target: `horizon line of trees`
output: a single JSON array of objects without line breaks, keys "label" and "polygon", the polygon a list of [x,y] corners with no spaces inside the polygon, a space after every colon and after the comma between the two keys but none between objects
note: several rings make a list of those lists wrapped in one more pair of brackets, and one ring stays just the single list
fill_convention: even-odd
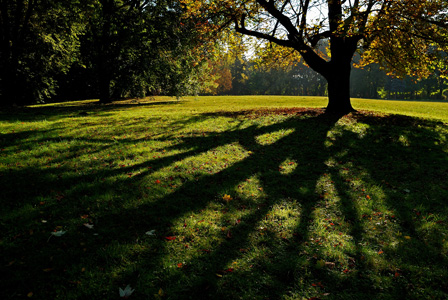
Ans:
[{"label": "horizon line of trees", "polygon": [[[328,81],[330,76],[334,86],[340,69],[327,66],[331,48],[342,37],[342,33],[335,35],[332,40],[324,34],[317,34],[313,45],[314,57],[302,60],[298,58],[311,46],[303,44],[295,52],[296,60],[285,57],[297,41],[293,40],[284,41],[288,47],[258,47],[250,59],[244,57],[244,51],[237,53],[234,43],[243,40],[233,35],[236,30],[242,34],[259,36],[283,43],[273,36],[255,32],[245,27],[245,15],[239,15],[228,2],[215,2],[217,10],[210,12],[204,2],[188,0],[0,0],[0,106],[21,105],[41,102],[99,98],[102,104],[124,97],[144,97],[150,95],[168,95],[175,96],[205,94],[230,95],[256,94],[271,95],[304,95],[329,96]],[[350,84],[344,84],[344,98],[349,87],[351,97],[406,99],[447,99],[448,87],[446,65],[441,63],[439,68],[428,77],[419,75],[428,73],[429,69],[401,79],[391,77],[372,59],[363,69],[345,70],[345,75],[351,73]],[[262,0],[256,2],[264,5],[251,7],[259,14],[264,8],[278,16],[277,6]],[[309,67],[309,62],[315,60],[318,65],[326,65],[323,75]],[[429,36],[435,26],[443,28],[447,24],[430,20]],[[349,99],[339,108],[345,110],[351,108]],[[268,56],[280,55],[281,62]],[[334,32],[339,31],[333,19]],[[305,16],[306,10],[303,6],[301,15]],[[332,98],[337,99],[337,87]],[[446,37],[445,31],[441,31],[441,36]],[[333,108],[339,111],[337,102]],[[331,7],[337,4],[327,2]]]},{"label": "horizon line of trees", "polygon": [[[315,72],[302,62],[284,67],[266,64],[261,64],[254,58],[249,59],[240,55],[236,55],[232,58],[224,59],[214,67],[214,74],[218,77],[215,82],[217,87],[207,94],[220,95],[290,95],[313,96],[328,96],[327,83],[324,77]],[[397,78],[389,75],[376,64],[376,62],[362,68],[352,67],[350,90],[352,98],[412,100],[448,100],[448,80],[442,77],[436,72],[427,78],[419,80],[414,77]]]}]

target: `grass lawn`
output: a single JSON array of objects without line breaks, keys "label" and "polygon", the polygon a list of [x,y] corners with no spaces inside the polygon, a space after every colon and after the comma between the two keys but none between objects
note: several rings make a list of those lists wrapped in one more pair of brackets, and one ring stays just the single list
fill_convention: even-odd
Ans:
[{"label": "grass lawn", "polygon": [[134,290],[128,299],[363,299],[448,299],[448,103],[353,100],[354,107],[361,110],[339,119],[322,115],[325,98],[307,97],[189,97],[180,101],[162,97],[100,106],[88,101],[36,106],[0,112],[0,172],[2,280],[1,299],[120,299],[119,291],[129,285]]}]

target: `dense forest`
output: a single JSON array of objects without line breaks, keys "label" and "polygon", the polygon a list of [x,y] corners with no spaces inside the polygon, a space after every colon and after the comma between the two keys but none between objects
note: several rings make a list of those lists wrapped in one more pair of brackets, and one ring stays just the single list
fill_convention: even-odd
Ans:
[{"label": "dense forest", "polygon": [[74,99],[99,98],[100,102],[107,103],[114,99],[124,97],[141,97],[157,94],[179,95],[197,92],[198,86],[207,86],[201,81],[207,77],[206,73],[208,65],[204,58],[210,56],[214,49],[215,39],[210,38],[212,31],[201,31],[200,20],[185,15],[185,10],[179,1],[165,0],[148,1],[128,0],[97,0],[79,1],[75,0],[53,1],[1,0],[0,5],[0,105],[17,105]]}]

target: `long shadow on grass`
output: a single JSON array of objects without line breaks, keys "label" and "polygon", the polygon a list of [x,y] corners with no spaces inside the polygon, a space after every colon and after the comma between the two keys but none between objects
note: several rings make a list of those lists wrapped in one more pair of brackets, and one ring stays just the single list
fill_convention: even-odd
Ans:
[{"label": "long shadow on grass", "polygon": [[[265,194],[264,202],[252,203],[243,199],[227,208],[233,210],[244,209],[249,211],[239,220],[225,228],[226,239],[188,260],[182,262],[181,270],[168,272],[165,262],[151,266],[162,269],[157,271],[158,287],[162,288],[169,298],[261,298],[275,298],[291,293],[313,296],[312,291],[307,291],[304,282],[321,290],[315,292],[314,296],[338,298],[337,293],[342,291],[340,298],[357,297],[366,293],[373,297],[412,295],[416,278],[415,269],[429,263],[448,265],[437,245],[441,246],[441,238],[434,240],[436,245],[427,245],[422,241],[417,251],[402,252],[408,245],[400,243],[396,249],[391,236],[390,244],[386,242],[366,247],[361,244],[369,242],[368,238],[363,236],[366,230],[363,218],[350,191],[352,187],[344,176],[328,167],[327,160],[339,151],[349,150],[337,158],[349,162],[351,154],[361,151],[365,157],[357,157],[363,164],[359,167],[371,173],[371,179],[362,179],[365,184],[382,184],[384,177],[375,176],[375,169],[379,167],[378,162],[369,158],[370,152],[364,149],[383,133],[373,132],[366,133],[368,138],[361,138],[351,132],[343,132],[340,139],[344,144],[332,148],[324,147],[328,132],[338,120],[321,116],[304,120],[295,119],[259,129],[238,130],[238,142],[253,154],[249,157],[227,168],[218,174],[206,176],[193,183],[188,183],[174,193],[143,209],[154,210],[171,221],[180,222],[190,214],[199,214],[224,191],[230,191],[249,178],[257,177]],[[335,180],[335,187],[341,199],[339,206],[350,228],[347,233],[353,237],[353,250],[349,251],[347,266],[338,273],[333,268],[340,269],[329,261],[330,270],[318,266],[322,263],[318,255],[318,246],[313,254],[306,251],[311,240],[309,236],[313,222],[313,210],[326,203],[316,193],[316,187],[322,174],[331,173]],[[263,234],[275,240],[275,232],[260,232],[260,222],[270,213],[273,206],[293,200],[300,202],[301,213],[296,225],[294,238],[277,239],[275,245],[264,238],[258,238],[256,244],[250,239],[253,234]],[[384,206],[397,213],[391,218],[396,218],[401,231],[410,230],[411,234],[418,235],[409,216],[413,212],[408,206],[402,207],[396,200],[401,197],[391,195],[392,191],[385,191]],[[283,129],[294,129],[292,133],[270,145],[260,146],[255,141],[256,136]],[[398,169],[402,167],[394,156],[400,155],[409,150],[395,144],[375,152],[392,155],[392,160],[379,162],[390,166],[395,161]],[[427,286],[439,293],[445,292],[441,285],[445,274],[442,267],[427,275],[435,275]],[[279,174],[279,165],[287,159],[298,162],[300,166],[287,176]],[[369,275],[375,270],[380,273],[389,273],[397,280],[387,284],[379,284]],[[369,250],[376,251],[375,255],[385,254],[381,261],[400,265],[391,267],[377,266],[374,256],[365,258]],[[254,261],[249,270],[240,270],[231,263],[246,259]],[[436,157],[441,157],[442,173],[446,172],[446,158],[442,149],[436,147]],[[174,229],[164,230],[155,224],[151,224],[166,236],[175,236],[179,233]],[[433,209],[434,201],[416,202],[428,210]],[[188,143],[199,145],[204,142],[203,138],[194,138]],[[225,139],[224,143],[233,142],[235,131]],[[167,244],[176,242],[164,241],[166,249],[174,249]],[[413,161],[422,168],[425,161]],[[424,257],[424,251],[429,251],[422,263],[418,257]],[[171,262],[174,269],[177,261],[172,256]],[[162,251],[161,260],[170,256]],[[396,127],[397,132],[404,134],[404,130]],[[408,162],[409,157],[402,157],[402,162]],[[373,123],[376,118],[363,121]],[[179,242],[188,246],[188,240]],[[421,174],[423,170],[418,170],[416,174]],[[255,255],[251,251],[262,252]],[[421,131],[419,136],[425,136]]]},{"label": "long shadow on grass", "polygon": [[[448,174],[448,149],[446,143],[446,124],[402,116],[376,116],[357,114],[353,119],[371,126],[363,136],[350,131],[345,131],[334,147],[346,150],[339,157],[339,166],[332,171],[338,191],[343,195],[341,203],[343,212],[352,223],[352,235],[357,241],[369,242],[368,230],[376,231],[376,235],[384,238],[383,243],[357,247],[358,258],[366,254],[366,249],[382,253],[378,261],[358,261],[366,266],[366,271],[376,267],[372,264],[389,264],[382,272],[393,278],[380,293],[387,294],[392,298],[425,298],[430,294],[434,297],[446,297],[448,290],[444,279],[447,275],[448,263],[444,246],[446,231],[446,220],[439,217],[446,214],[446,206],[448,186],[444,179]],[[355,202],[365,197],[373,200],[369,208],[360,212]],[[340,172],[345,164],[349,164],[354,156],[358,165],[351,165],[352,170]],[[356,176],[361,178],[362,186],[357,190],[352,186]],[[395,229],[395,235],[386,232],[388,226]],[[362,192],[364,187],[374,194],[368,195]],[[369,229],[363,227],[370,223]],[[444,127],[444,132],[439,131]]]},{"label": "long shadow on grass", "polygon": [[[368,293],[373,300],[395,294],[399,298],[409,292],[412,297],[419,266],[438,263],[431,273],[424,269],[422,274],[434,275],[427,283],[434,296],[447,293],[441,285],[448,265],[442,250],[443,239],[437,227],[432,227],[431,239],[425,237],[415,216],[427,216],[434,208],[445,212],[442,180],[447,174],[446,149],[433,143],[441,138],[437,132],[422,128],[415,133],[409,132],[410,124],[397,124],[394,117],[381,119],[378,124],[378,117],[354,117],[371,127],[363,135],[341,129],[332,146],[327,145],[328,133],[339,119],[313,111],[289,111],[262,111],[257,113],[215,114],[203,116],[209,119],[221,115],[229,117],[257,118],[261,115],[290,114],[291,118],[265,126],[256,126],[183,138],[181,143],[166,150],[181,150],[180,154],[154,159],[136,166],[106,170],[100,174],[89,175],[92,180],[99,175],[106,177],[151,166],[151,170],[115,183],[95,183],[85,188],[87,194],[100,186],[104,193],[110,192],[121,201],[110,205],[124,205],[121,209],[115,207],[108,211],[107,204],[95,203],[102,206],[95,217],[95,206],[89,213],[94,194],[85,199],[62,199],[54,205],[54,217],[63,220],[80,216],[71,216],[70,210],[87,213],[98,226],[98,236],[93,236],[88,229],[61,239],[53,238],[50,243],[28,245],[30,249],[40,249],[37,254],[25,249],[8,248],[7,259],[14,250],[26,261],[48,256],[47,261],[30,274],[42,276],[33,286],[37,298],[39,288],[41,298],[57,295],[61,298],[71,290],[81,289],[78,298],[114,298],[118,286],[129,284],[137,289],[132,298],[143,299],[154,297],[173,299],[276,299],[290,295],[297,297],[356,298]],[[129,208],[127,202],[150,196],[151,191],[142,191],[146,175],[184,160],[232,143],[240,145],[252,154],[230,164],[218,173],[201,176],[185,182],[172,192]],[[331,227],[342,226],[341,233],[352,237],[351,248],[337,252],[347,258],[347,265],[339,266],[340,260],[325,253],[325,245],[332,242],[318,239],[319,212],[325,207],[336,212],[328,217],[328,230],[338,233]],[[392,239],[381,245],[366,236],[371,217],[384,208],[393,212],[397,228],[410,238],[394,244]],[[263,227],[263,222],[281,205],[294,207],[300,213],[287,231]],[[196,230],[200,220],[193,224],[187,220],[194,214],[196,220],[205,210],[215,210],[220,217],[216,220],[218,229],[194,233],[189,236],[179,228]],[[371,214],[366,214],[357,203],[364,187],[351,184],[356,176],[369,190],[376,185],[378,201],[378,206],[372,203]],[[263,195],[256,199],[239,195],[235,191],[247,180],[257,180]],[[257,137],[282,131],[288,132],[272,143],[260,144]],[[325,176],[330,176],[333,182],[327,180],[340,200],[331,202],[323,186]],[[85,264],[89,269],[86,276],[79,270],[64,271],[66,260],[78,266]],[[386,268],[375,266],[375,256],[379,251],[393,266]],[[378,283],[377,273],[390,272],[390,284]],[[30,279],[25,276],[10,286],[11,294]],[[290,173],[281,173],[280,164],[292,162],[295,167]],[[430,166],[422,156],[430,152],[435,161]],[[29,271],[22,265],[13,270],[18,274]],[[227,204],[221,197],[229,193],[234,198]],[[76,185],[76,179],[86,180],[85,174],[69,179]],[[225,218],[228,214],[241,215],[236,221]],[[427,191],[412,195],[416,185]],[[188,250],[196,243],[204,245],[203,249]],[[425,174],[429,177],[419,186],[420,174]],[[145,236],[148,230],[155,230],[156,237]],[[279,228],[289,219],[279,219]],[[202,244],[191,239],[208,240]],[[349,166],[353,157],[357,165]],[[339,216],[339,224],[332,221]],[[136,187],[131,193],[128,186]],[[48,177],[52,171],[44,171]],[[65,286],[58,290],[55,285]]]},{"label": "long shadow on grass", "polygon": [[99,113],[102,117],[107,116],[107,112],[119,111],[120,109],[139,108],[154,108],[162,106],[167,106],[182,105],[184,101],[164,100],[159,101],[146,101],[141,103],[137,101],[136,102],[128,101],[116,102],[109,104],[103,105],[96,102],[69,104],[62,103],[49,106],[28,107],[10,108],[4,108],[0,109],[0,121],[21,122],[34,122],[49,119],[53,121],[68,118],[77,118],[97,116]]},{"label": "long shadow on grass", "polygon": [[[232,297],[255,298],[274,298],[290,293],[313,296],[312,291],[306,290],[306,284],[317,287],[314,296],[336,295],[337,291],[345,290],[343,295],[355,297],[367,292],[373,297],[381,297],[388,293],[399,296],[410,286],[402,282],[391,284],[386,292],[369,275],[375,267],[375,259],[364,262],[367,249],[390,254],[385,245],[359,246],[367,240],[363,236],[365,229],[361,214],[348,191],[353,189],[344,177],[329,168],[327,161],[340,150],[359,151],[373,141],[368,138],[364,140],[349,132],[343,132],[341,139],[346,143],[333,149],[325,146],[328,132],[338,120],[323,115],[304,119],[293,119],[260,128],[251,127],[208,137],[184,138],[186,146],[197,145],[196,150],[200,153],[228,143],[237,142],[247,150],[253,152],[251,156],[234,164],[217,174],[202,177],[195,181],[186,183],[175,192],[150,205],[145,205],[130,214],[141,220],[150,212],[157,212],[158,219],[147,220],[135,225],[158,230],[161,238],[178,235],[174,223],[185,222],[190,214],[199,214],[213,202],[219,201],[218,195],[233,190],[244,181],[255,177],[259,180],[265,196],[261,202],[252,203],[246,199],[236,199],[222,211],[248,210],[241,219],[227,225],[223,233],[226,238],[184,261],[178,271],[167,269],[166,261],[171,260],[171,267],[176,267],[177,261],[167,253],[174,248],[171,244],[178,243],[188,247],[189,240],[163,241],[157,253],[161,261],[153,261],[147,266],[155,272],[156,291],[160,287],[169,298],[195,298],[202,297],[207,299]],[[322,175],[328,172],[335,178],[335,187],[340,196],[340,209],[350,228],[347,233],[353,237],[354,250],[347,254],[349,267],[337,268],[331,261],[327,262],[332,272],[318,266],[323,263],[318,255],[319,247],[315,247],[315,253],[307,252],[312,239],[309,235],[313,221],[313,211],[320,206],[326,205],[322,195],[316,194],[316,187]],[[274,244],[265,238],[255,238],[257,244],[253,244],[253,234],[263,234],[275,240],[275,232],[260,232],[260,224],[276,204],[298,201],[301,211],[294,232],[294,238],[277,239]],[[292,128],[292,133],[269,145],[259,146],[255,138],[260,135]],[[288,175],[279,174],[279,165],[287,159],[298,163],[298,167]],[[402,220],[401,228],[407,228],[405,211],[399,209],[396,204],[389,200],[385,204],[397,212],[396,218]],[[232,263],[246,258],[254,261],[249,270],[232,269]],[[441,252],[434,247],[429,247],[434,254],[427,260],[434,262],[436,258],[441,258]],[[403,149],[399,146],[397,150],[384,148],[377,153],[400,153]],[[364,166],[368,173],[377,167],[375,163]],[[383,271],[402,275],[394,267]],[[338,157],[343,160],[350,159],[347,153]],[[326,285],[314,283],[310,280],[322,280]],[[139,275],[129,274],[129,281]],[[374,181],[380,183],[382,179],[376,177]],[[373,131],[367,136],[377,136]],[[116,216],[106,218],[116,221]],[[332,268],[340,269],[339,275]],[[372,160],[360,158],[362,162]],[[445,266],[446,260],[439,260]],[[429,208],[433,203],[425,203]],[[251,251],[262,252],[255,255]],[[390,261],[398,261],[391,256]],[[429,248],[422,247],[421,252]],[[404,273],[410,270],[398,270]],[[404,260],[411,259],[405,255]],[[443,153],[440,148],[438,155]]]},{"label": "long shadow on grass", "polygon": [[[247,297],[260,297],[265,294],[279,295],[293,282],[295,266],[297,262],[297,245],[307,240],[308,227],[312,210],[319,198],[315,193],[316,182],[326,168],[324,163],[329,154],[323,143],[329,130],[339,118],[324,115],[301,119],[292,119],[259,128],[255,126],[210,136],[185,138],[183,143],[176,148],[196,146],[193,151],[176,156],[176,160],[199,154],[230,143],[238,143],[252,153],[249,157],[234,163],[217,174],[205,175],[192,182],[187,182],[174,192],[152,203],[140,206],[137,210],[129,209],[124,211],[119,215],[104,215],[97,221],[107,228],[130,228],[141,233],[146,229],[155,229],[161,239],[152,259],[140,262],[155,274],[153,280],[162,280],[159,284],[171,298],[216,298],[233,296],[227,294],[228,288],[220,277],[230,262],[244,255],[241,249],[253,250],[248,236],[258,231],[258,224],[275,205],[282,201],[294,199],[301,204],[301,216],[296,226],[295,240],[278,246],[279,253],[274,253],[265,240],[255,247],[266,248],[266,254],[256,259],[264,260],[274,256],[278,263],[268,264],[272,272],[268,281],[262,284],[246,279],[241,282],[251,286],[245,288],[232,283],[233,295],[243,294]],[[174,272],[164,274],[165,247],[170,247],[163,238],[178,234],[172,229],[173,223],[179,222],[179,218],[187,218],[189,214],[198,214],[213,202],[220,201],[219,195],[232,190],[241,183],[253,177],[258,179],[265,195],[260,201],[254,202],[249,199],[235,199],[229,207],[223,207],[222,210],[244,210],[248,212],[235,224],[229,224],[222,241],[205,249],[202,255],[194,255],[186,264],[185,274]],[[292,130],[288,135],[271,144],[260,146],[255,139],[260,135],[278,132],[280,130]],[[287,176],[279,174],[279,165],[286,159],[295,161],[300,165],[299,170]],[[130,272],[126,278],[132,281],[143,274],[136,274],[142,272],[148,277],[144,266],[136,272]],[[265,273],[265,264],[261,263],[250,272]],[[176,161],[169,157],[159,168]],[[188,283],[183,282],[188,274],[192,274]],[[133,181],[139,181],[139,176],[134,176]],[[255,275],[242,274],[246,277]]]}]

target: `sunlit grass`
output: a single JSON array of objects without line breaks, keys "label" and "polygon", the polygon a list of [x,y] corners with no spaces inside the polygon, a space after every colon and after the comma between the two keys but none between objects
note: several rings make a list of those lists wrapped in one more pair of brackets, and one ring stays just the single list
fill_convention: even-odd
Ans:
[{"label": "sunlit grass", "polygon": [[[311,299],[360,299],[367,294],[373,299],[444,299],[448,294],[446,287],[448,246],[447,233],[448,120],[445,103],[354,100],[355,108],[382,113],[362,112],[334,120],[321,114],[323,110],[300,107],[324,108],[326,99],[315,97],[202,97],[177,100],[164,97],[97,106],[90,100],[0,112],[0,167],[2,250],[6,277],[4,293],[10,298],[57,299],[118,299],[118,289],[130,285],[135,290],[130,299]],[[383,112],[428,117],[432,120],[387,115]]]}]

